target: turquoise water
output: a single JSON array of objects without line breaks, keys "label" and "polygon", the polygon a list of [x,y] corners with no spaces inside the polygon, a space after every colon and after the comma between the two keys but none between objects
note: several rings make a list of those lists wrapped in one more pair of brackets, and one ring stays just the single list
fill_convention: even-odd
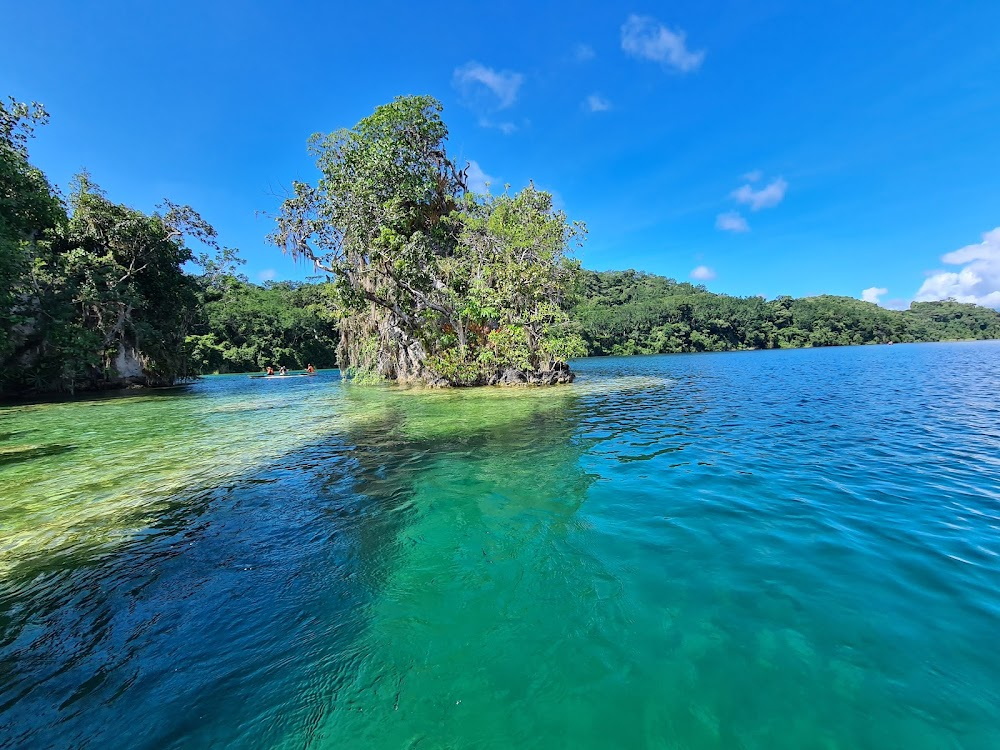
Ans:
[{"label": "turquoise water", "polygon": [[342,385],[334,372],[292,382],[213,376],[186,390],[0,410],[0,746],[43,748],[741,748],[999,748],[1000,727],[1000,343],[987,342],[587,360],[579,363],[577,384],[548,390],[430,392]]}]

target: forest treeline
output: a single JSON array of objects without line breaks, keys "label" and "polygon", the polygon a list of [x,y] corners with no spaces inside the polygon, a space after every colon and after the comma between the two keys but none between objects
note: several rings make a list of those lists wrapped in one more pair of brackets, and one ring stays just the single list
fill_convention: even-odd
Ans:
[{"label": "forest treeline", "polygon": [[255,286],[244,278],[228,275],[214,278],[202,275],[195,280],[201,290],[199,313],[186,340],[187,369],[192,374],[229,373],[258,371],[269,365],[301,369],[312,363],[317,368],[337,367],[336,352],[339,336],[333,307],[330,300],[330,287],[328,283],[273,282]]},{"label": "forest treeline", "polygon": [[[43,106],[0,100],[0,396],[118,387],[126,384],[167,385],[199,374],[256,371],[268,365],[335,367],[343,324],[358,313],[344,308],[345,289],[331,276],[315,282],[251,283],[238,271],[243,262],[234,249],[219,247],[215,230],[192,208],[167,201],[149,214],[112,201],[86,172],[78,176],[64,197],[30,161],[27,147],[34,127],[48,121]],[[711,293],[702,286],[635,271],[581,271],[561,257],[566,219],[552,212],[546,195],[529,188],[516,197],[465,203],[461,234],[444,238],[476,250],[480,243],[516,245],[532,234],[517,223],[529,216],[530,229],[552,245],[544,261],[561,274],[556,288],[539,283],[529,299],[513,273],[515,266],[498,256],[486,269],[493,279],[487,289],[464,284],[458,296],[425,299],[431,310],[446,310],[431,339],[415,329],[437,352],[429,362],[458,382],[484,380],[483,372],[505,366],[495,355],[536,368],[530,358],[586,351],[590,355],[666,353],[899,342],[1000,338],[1000,312],[954,301],[914,303],[907,311],[892,311],[850,297],[740,298]],[[526,330],[532,350],[514,336],[525,315],[509,315],[507,296],[537,311]],[[465,335],[465,352],[476,339],[475,360],[446,359]],[[413,262],[412,277],[390,279],[420,293],[419,263]],[[476,279],[486,273],[470,264]],[[547,268],[533,258],[534,270]],[[457,279],[456,271],[436,261]]]},{"label": "forest treeline", "polygon": [[[262,362],[281,361],[291,367],[334,365],[336,329],[324,285],[311,284],[251,284],[237,273],[242,262],[234,249],[219,247],[215,230],[192,208],[166,200],[150,214],[113,202],[85,171],[75,178],[66,197],[29,161],[28,144],[35,127],[47,123],[48,115],[43,106],[10,100],[0,103],[0,396],[98,389],[128,385],[167,385],[202,373],[253,370]],[[191,244],[203,250],[196,257]]]},{"label": "forest treeline", "polygon": [[[1000,338],[1000,313],[989,308],[952,301],[918,302],[903,311],[890,310],[854,298],[828,295],[803,298],[736,297],[709,292],[702,286],[633,270],[596,272],[583,269],[579,274],[576,297],[570,311],[591,356],[723,351]],[[229,276],[207,302],[200,335],[190,337],[193,365],[201,372],[234,372],[257,369],[270,363],[299,367],[308,360],[324,367],[335,364],[335,319],[328,306],[328,284],[283,282],[257,286]]]},{"label": "forest treeline", "polygon": [[785,295],[769,301],[761,297],[736,297],[712,293],[701,286],[631,270],[602,272],[582,271],[579,295],[570,315],[581,325],[589,355],[617,355],[807,347],[1000,338],[1000,313],[989,308],[952,301],[917,302],[901,312],[849,297],[826,295],[796,299]]}]

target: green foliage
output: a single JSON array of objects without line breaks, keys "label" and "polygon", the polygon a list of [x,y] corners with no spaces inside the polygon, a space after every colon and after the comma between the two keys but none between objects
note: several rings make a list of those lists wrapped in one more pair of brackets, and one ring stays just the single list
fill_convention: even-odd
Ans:
[{"label": "green foliage", "polygon": [[206,274],[198,280],[202,287],[200,315],[187,339],[188,356],[193,370],[199,373],[258,371],[269,365],[300,369],[311,363],[317,367],[335,367],[337,340],[334,316],[331,309],[329,284],[273,283],[257,286],[235,276]]},{"label": "green foliage", "polygon": [[161,212],[146,214],[110,201],[85,172],[76,179],[67,207],[41,173],[29,164],[26,146],[32,125],[46,122],[47,115],[41,106],[15,103],[0,107],[0,318],[0,394],[99,387],[120,382],[126,377],[149,384],[168,384],[186,373],[184,333],[197,311],[196,285],[180,268],[193,257],[185,241],[186,237],[213,244],[215,231],[190,208],[166,202]]},{"label": "green foliage", "polygon": [[580,300],[571,313],[581,325],[590,355],[641,354],[844,345],[1000,337],[1000,314],[990,309],[951,301],[914,303],[908,311],[892,311],[852,298],[827,295],[800,299],[783,296],[769,302],[760,297],[737,298],[710,293],[703,287],[627,270],[623,272],[585,272],[580,286]]},{"label": "green foliage", "polygon": [[906,313],[912,334],[916,340],[940,340],[989,339],[1000,338],[1000,316],[991,309],[950,300],[934,302],[915,302]]},{"label": "green foliage", "polygon": [[[546,370],[583,346],[564,309],[579,266],[568,259],[569,248],[586,234],[583,225],[569,223],[564,213],[553,208],[551,196],[530,187],[515,195],[479,196],[467,192],[464,173],[445,154],[447,129],[440,117],[441,105],[431,97],[400,97],[350,129],[312,138],[311,146],[322,176],[315,186],[296,182],[293,195],[284,202],[272,240],[294,255],[306,257],[333,275],[336,306],[342,318],[341,358],[353,373],[371,373],[387,379],[419,379],[465,386],[496,381],[507,368]],[[489,340],[492,331],[520,329],[524,347],[507,348]]]},{"label": "green foliage", "polygon": [[[70,214],[46,238],[27,247],[31,269],[15,289],[21,304],[13,308],[23,319],[12,366],[5,367],[8,390],[51,390],[93,387],[128,375],[152,384],[168,384],[186,372],[183,335],[197,309],[196,286],[180,269],[192,255],[182,240],[192,219],[189,209],[172,207],[164,214],[149,215],[110,201],[85,173],[78,177],[69,202]],[[118,372],[119,361],[129,361],[129,372]]]},{"label": "green foliage", "polygon": [[[217,249],[214,229],[189,207],[165,201],[158,212],[147,214],[109,200],[85,172],[76,179],[67,205],[28,159],[27,145],[33,126],[48,121],[44,107],[11,102],[0,107],[0,395],[113,386],[127,381],[166,385],[181,377],[204,372],[258,369],[265,364],[333,366],[335,320],[331,310],[329,285],[271,284],[259,288],[234,274],[243,262],[232,248]],[[197,260],[204,273],[196,279],[183,273],[182,265],[195,259],[186,241],[193,239],[214,252],[202,252]]]},{"label": "green foliage", "polygon": [[444,348],[438,353],[429,357],[428,366],[441,377],[454,384],[474,384],[479,380],[482,361],[481,357],[470,357],[468,353],[456,348]]},{"label": "green foliage", "polygon": [[16,344],[16,329],[30,322],[25,309],[30,300],[29,291],[32,256],[39,244],[46,242],[54,231],[66,218],[61,202],[42,172],[28,162],[27,143],[35,125],[46,124],[48,116],[43,107],[36,103],[29,105],[10,99],[8,103],[0,102],[0,362],[13,355]]},{"label": "green foliage", "polygon": [[488,332],[486,346],[482,348],[480,358],[487,367],[498,367],[506,365],[521,370],[526,370],[532,367],[531,357],[532,355],[527,330],[522,326],[507,324]]}]

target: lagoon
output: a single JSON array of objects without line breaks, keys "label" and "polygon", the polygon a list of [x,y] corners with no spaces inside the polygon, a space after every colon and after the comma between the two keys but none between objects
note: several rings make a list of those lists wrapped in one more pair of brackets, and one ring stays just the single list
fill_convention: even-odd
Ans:
[{"label": "lagoon", "polygon": [[176,390],[0,409],[0,747],[149,748],[760,748],[1000,748],[1000,656],[994,647],[1000,616],[1000,342],[976,342],[594,359],[577,362],[578,382],[553,389],[428,391],[343,384],[335,371],[287,382],[218,375]]}]

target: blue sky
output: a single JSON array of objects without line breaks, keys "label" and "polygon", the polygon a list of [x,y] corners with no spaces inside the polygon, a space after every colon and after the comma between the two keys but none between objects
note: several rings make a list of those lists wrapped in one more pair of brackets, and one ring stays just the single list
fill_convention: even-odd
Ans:
[{"label": "blue sky", "polygon": [[952,296],[1000,305],[1000,202],[1000,2],[782,2],[767,0],[691,3],[355,3],[53,3],[8,3],[0,59],[0,93],[45,102],[53,117],[32,145],[32,158],[61,187],[84,166],[113,198],[148,211],[164,197],[192,205],[217,227],[223,243],[241,248],[250,278],[303,278],[310,273],[264,243],[269,223],[255,212],[275,208],[283,185],[316,176],[304,145],[309,134],[349,126],[397,94],[431,94],[443,101],[451,151],[500,186],[534,184],[554,192],[571,217],[587,221],[591,235],[580,257],[590,269],[634,268],[702,282],[715,291],[741,295],[863,294],[897,306],[916,297]]}]

